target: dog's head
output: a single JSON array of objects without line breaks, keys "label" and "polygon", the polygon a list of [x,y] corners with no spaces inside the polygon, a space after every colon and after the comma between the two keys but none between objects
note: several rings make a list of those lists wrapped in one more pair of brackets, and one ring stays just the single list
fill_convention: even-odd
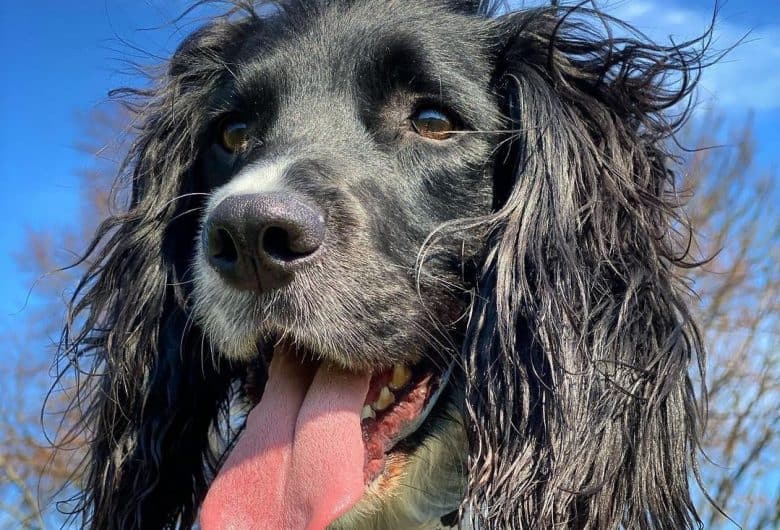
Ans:
[{"label": "dog's head", "polygon": [[331,1],[243,5],[191,35],[175,53],[160,84],[139,103],[138,138],[127,160],[133,186],[130,208],[104,222],[90,251],[96,258],[77,292],[66,350],[77,365],[92,351],[94,377],[81,387],[93,403],[85,420],[93,432],[81,508],[93,528],[149,528],[193,525],[199,514],[204,527],[397,529],[421,528],[443,519],[479,528],[684,528],[698,521],[687,490],[698,430],[696,403],[686,371],[702,350],[675,269],[687,259],[674,234],[683,229],[664,143],[679,126],[663,114],[688,96],[700,55],[684,46],[666,48],[636,40],[600,36],[598,24],[618,24],[591,10],[533,9],[497,17],[480,1]]}]

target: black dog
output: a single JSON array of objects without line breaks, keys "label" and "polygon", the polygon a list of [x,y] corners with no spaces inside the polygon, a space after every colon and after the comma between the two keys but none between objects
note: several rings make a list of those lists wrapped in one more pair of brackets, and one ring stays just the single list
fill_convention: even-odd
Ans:
[{"label": "black dog", "polygon": [[441,525],[477,529],[683,529],[701,524],[688,492],[700,428],[698,405],[687,370],[703,361],[699,334],[687,308],[687,287],[678,271],[688,264],[685,218],[680,217],[666,144],[686,117],[669,118],[693,89],[702,57],[694,42],[668,48],[647,42],[616,21],[589,9],[538,8],[495,17],[496,7],[465,0],[303,0],[240,6],[185,39],[154,90],[131,92],[139,132],[124,169],[133,183],[129,208],[104,222],[88,252],[89,269],[75,296],[63,349],[76,367],[91,374],[80,386],[79,404],[90,403],[83,422],[91,436],[79,507],[85,527],[121,529],[175,527],[286,529],[430,529]]}]

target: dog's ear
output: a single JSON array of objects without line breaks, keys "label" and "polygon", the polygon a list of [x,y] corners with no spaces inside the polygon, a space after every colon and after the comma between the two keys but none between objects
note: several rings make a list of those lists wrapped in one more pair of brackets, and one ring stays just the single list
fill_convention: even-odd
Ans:
[{"label": "dog's ear", "polygon": [[216,457],[213,453],[217,418],[229,400],[231,379],[225,366],[216,366],[203,350],[209,347],[198,328],[192,322],[187,301],[191,279],[189,272],[202,194],[194,193],[192,172],[205,119],[202,109],[207,97],[225,73],[224,62],[230,53],[226,43],[241,43],[241,24],[219,21],[193,34],[179,49],[156,87],[148,92],[126,91],[137,114],[133,123],[137,134],[120,176],[133,182],[127,208],[104,221],[80,263],[87,269],[75,293],[61,348],[79,376],[78,394],[73,405],[84,409],[81,432],[89,444],[79,488],[84,492],[77,510],[85,516],[83,527],[106,529],[159,528],[176,524],[186,527],[193,523]]},{"label": "dog's ear", "polygon": [[[700,41],[668,47],[648,43],[641,37],[616,38],[631,31],[593,11],[540,9],[511,14],[497,21],[498,30],[494,91],[500,96],[509,134],[495,160],[495,212],[488,222],[487,245],[464,348],[467,418],[471,448],[469,490],[461,513],[477,528],[605,528],[682,529],[701,524],[689,495],[689,474],[694,472],[701,416],[688,372],[692,365],[701,371],[702,345],[687,305],[688,291],[679,270],[690,265],[687,255],[686,225],[674,196],[675,181],[666,144],[682,122],[665,117],[667,111],[679,111],[693,88],[703,52],[694,48]],[[598,34],[605,25],[616,33]]]}]

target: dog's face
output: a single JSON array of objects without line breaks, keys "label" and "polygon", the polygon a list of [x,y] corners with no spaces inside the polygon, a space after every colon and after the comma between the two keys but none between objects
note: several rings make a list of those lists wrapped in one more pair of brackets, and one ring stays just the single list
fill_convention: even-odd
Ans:
[{"label": "dog's face", "polygon": [[[195,258],[194,306],[198,321],[216,354],[245,362],[261,357],[273,366],[259,409],[297,398],[267,394],[294,391],[272,380],[281,356],[291,357],[281,378],[304,378],[309,401],[338,390],[329,385],[359,385],[359,395],[335,411],[318,411],[324,424],[317,448],[344,445],[319,464],[326,470],[342,461],[344,451],[360,452],[347,465],[355,466],[365,493],[333,528],[413,528],[455,510],[464,491],[465,443],[455,379],[451,374],[466,320],[468,263],[475,246],[463,236],[423,248],[430,235],[450,222],[489,214],[493,198],[492,158],[500,112],[490,88],[492,69],[486,22],[425,3],[377,1],[330,7],[297,22],[283,16],[270,17],[259,30],[250,34],[230,62],[231,75],[206,104],[211,121],[208,146],[200,155],[196,170],[202,191],[209,194],[203,213]],[[231,512],[235,503],[264,504],[268,496],[231,491],[239,485],[220,476],[207,501],[207,511]],[[334,490],[353,488],[309,469],[301,478]],[[336,377],[318,387],[319,372],[337,369],[349,373],[346,383]],[[283,487],[271,481],[243,479],[243,488],[251,490]],[[258,433],[247,428],[244,438],[261,438],[264,430],[277,429],[262,417]],[[339,424],[336,414],[349,412],[357,432]],[[284,420],[299,427],[306,403]],[[241,465],[237,456],[227,462],[228,475]],[[297,458],[312,458],[307,449],[296,449]],[[244,461],[262,461],[262,450]],[[300,445],[297,434],[284,443]],[[273,458],[262,465],[283,466]]]}]

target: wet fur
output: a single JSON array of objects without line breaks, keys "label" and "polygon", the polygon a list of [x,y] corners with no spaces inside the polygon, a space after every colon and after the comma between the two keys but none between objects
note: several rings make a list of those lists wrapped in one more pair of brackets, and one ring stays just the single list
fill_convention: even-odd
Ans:
[{"label": "wet fur", "polygon": [[[191,527],[214,473],[240,427],[230,412],[246,406],[245,376],[258,338],[278,332],[325,359],[357,370],[427,356],[438,362],[457,361],[453,384],[427,426],[410,442],[410,468],[446,459],[461,478],[452,481],[439,464],[414,476],[433,476],[433,483],[396,491],[397,503],[358,528],[385,528],[410,504],[428,507],[431,520],[460,521],[463,528],[682,529],[701,525],[689,493],[700,432],[700,408],[688,372],[704,363],[700,335],[688,309],[689,291],[680,272],[689,265],[686,222],[680,211],[668,145],[687,115],[683,105],[693,89],[703,57],[702,40],[664,48],[590,9],[530,9],[494,17],[497,6],[465,1],[323,1],[236,5],[233,11],[187,37],[152,90],[122,92],[136,113],[137,138],[119,175],[133,184],[128,208],[104,221],[83,258],[87,271],[74,296],[61,354],[80,375],[75,405],[85,412],[74,432],[89,439],[74,512],[89,529]],[[199,257],[198,233],[214,197],[244,171],[262,171],[268,161],[278,164],[274,184],[306,195],[329,210],[328,240],[321,266],[302,272],[288,288],[256,297],[223,286]],[[430,100],[457,110],[465,130],[446,146],[423,144],[390,128],[423,91]],[[215,121],[238,106],[268,125],[245,160],[222,166],[211,154]],[[323,66],[304,68],[313,54]]]}]

